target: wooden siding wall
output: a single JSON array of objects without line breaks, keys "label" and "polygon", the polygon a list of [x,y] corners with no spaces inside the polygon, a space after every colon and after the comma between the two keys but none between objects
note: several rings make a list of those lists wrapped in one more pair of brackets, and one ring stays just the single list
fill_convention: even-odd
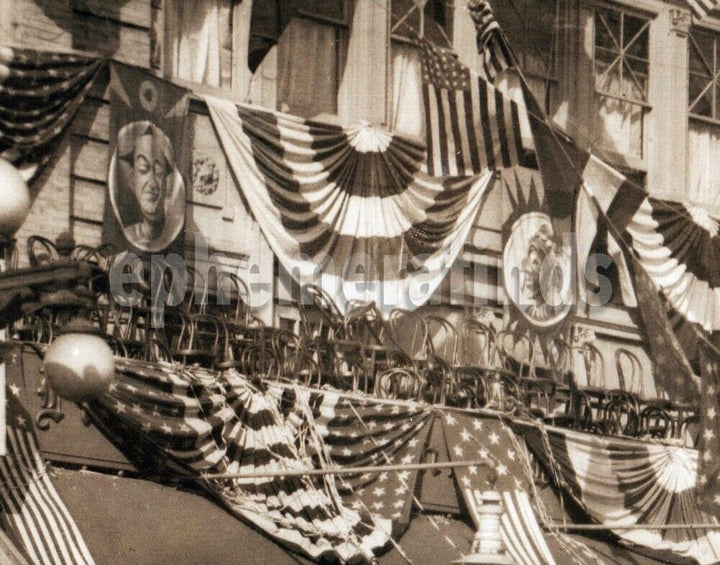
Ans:
[{"label": "wooden siding wall", "polygon": [[[37,233],[53,240],[62,232],[69,231],[77,243],[97,246],[101,240],[109,157],[109,68],[102,71],[69,128],[52,163],[31,188],[33,203],[29,217],[17,234],[21,265],[28,264],[25,249],[27,237]],[[129,0],[120,5],[104,0],[0,0],[0,7],[11,17],[3,19],[0,41],[21,46],[62,50],[75,49],[108,55],[116,60],[146,68],[150,68],[152,0]],[[225,269],[237,272],[257,293],[257,314],[267,323],[272,323],[272,254],[254,219],[247,211],[210,123],[204,104],[193,101],[189,118],[192,122],[194,150],[210,151],[223,173],[215,203],[193,202],[192,179],[186,179],[188,199],[186,214],[186,257],[195,258],[196,235],[201,246],[207,246],[209,255]]]}]

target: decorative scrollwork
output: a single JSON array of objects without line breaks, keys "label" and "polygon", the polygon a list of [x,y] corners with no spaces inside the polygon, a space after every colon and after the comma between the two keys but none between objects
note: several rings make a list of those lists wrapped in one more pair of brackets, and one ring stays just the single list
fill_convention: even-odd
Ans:
[{"label": "decorative scrollwork", "polygon": [[51,387],[46,378],[43,378],[40,388],[38,388],[37,393],[42,399],[42,408],[38,412],[35,418],[35,423],[38,429],[46,431],[50,428],[50,420],[58,424],[64,419],[65,415],[62,410],[60,398]]}]

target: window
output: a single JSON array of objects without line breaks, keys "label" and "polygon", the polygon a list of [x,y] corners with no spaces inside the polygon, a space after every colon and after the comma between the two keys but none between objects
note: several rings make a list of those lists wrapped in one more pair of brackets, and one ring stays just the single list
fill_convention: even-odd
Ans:
[{"label": "window", "polygon": [[164,8],[165,14],[165,49],[163,65],[167,76],[222,88],[230,89],[232,84],[233,64],[233,14],[236,3],[232,0],[197,0],[193,2],[186,0],[165,0]]},{"label": "window", "polygon": [[453,10],[453,3],[440,0],[429,0],[425,5],[421,14],[420,9],[414,0],[391,0],[391,44],[390,48],[391,66],[390,94],[388,98],[389,105],[388,112],[390,129],[407,135],[424,136],[424,131],[420,61],[417,48],[414,43],[414,37],[421,35],[433,43],[447,47],[451,45]]},{"label": "window", "polygon": [[713,212],[720,213],[720,181],[716,174],[717,167],[716,162],[720,149],[720,34],[697,29],[691,29],[689,40],[688,90],[689,140],[688,148],[689,164],[689,191],[688,198],[693,202],[710,207]]},{"label": "window", "polygon": [[507,37],[513,52],[532,92],[542,107],[550,116],[556,111],[558,82],[557,77],[557,33],[557,2],[545,0],[515,0],[511,2],[494,1],[493,6],[496,19]]},{"label": "window", "polygon": [[311,117],[322,113],[338,114],[337,93],[346,62],[348,37],[351,19],[350,4],[347,0],[316,0],[300,8],[280,37],[278,45],[277,107],[281,110],[305,117]]},{"label": "window", "polygon": [[610,151],[637,159],[644,158],[644,128],[645,116],[650,108],[648,100],[649,54],[649,37],[650,19],[609,8],[599,8],[595,9],[594,70],[595,88],[598,104],[597,137],[594,141]]}]

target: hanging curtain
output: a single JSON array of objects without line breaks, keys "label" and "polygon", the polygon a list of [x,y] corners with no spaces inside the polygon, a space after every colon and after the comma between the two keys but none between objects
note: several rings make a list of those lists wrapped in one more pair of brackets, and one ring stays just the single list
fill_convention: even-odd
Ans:
[{"label": "hanging curtain", "polygon": [[638,158],[642,157],[643,127],[643,110],[641,106],[618,100],[600,96],[598,103],[598,118],[600,122],[600,128],[596,129],[596,135],[600,137],[594,139],[600,146],[620,154],[633,156]]},{"label": "hanging curtain", "polygon": [[168,20],[168,29],[171,36],[169,59],[173,77],[217,87],[221,86],[221,53],[231,15],[231,0],[168,0],[165,9]]},{"label": "hanging curtain", "polygon": [[428,300],[461,251],[481,205],[492,175],[489,171],[473,177],[430,177],[425,171],[425,148],[420,142],[365,125],[351,130],[289,115],[236,105],[218,98],[206,97],[211,118],[238,183],[271,248],[287,272],[299,283],[318,282],[344,308],[350,299],[374,300],[385,312],[396,306],[415,309]]},{"label": "hanging curtain", "polygon": [[422,93],[421,68],[417,49],[412,46],[395,41],[392,46],[392,68],[393,74],[391,128],[393,132],[420,137],[424,136],[424,115],[422,107]]},{"label": "hanging curtain", "polygon": [[720,153],[720,126],[706,123],[695,120],[690,120],[689,127],[689,185],[688,198],[690,202],[704,206],[716,214],[720,214],[720,179],[717,175],[717,157]]},{"label": "hanging curtain", "polygon": [[335,26],[321,23],[302,18],[296,18],[288,26],[278,42],[278,74],[277,99],[283,110],[302,116],[309,117],[325,112],[331,114],[337,114],[338,66],[338,31]]}]

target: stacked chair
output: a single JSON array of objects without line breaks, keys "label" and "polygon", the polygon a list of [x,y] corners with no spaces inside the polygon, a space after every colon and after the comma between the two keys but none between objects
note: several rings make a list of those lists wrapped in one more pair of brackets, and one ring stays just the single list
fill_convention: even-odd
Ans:
[{"label": "stacked chair", "polygon": [[158,262],[138,262],[135,282],[124,285],[125,297],[111,293],[108,282],[114,250],[110,246],[92,247],[74,244],[70,237],[57,244],[39,236],[31,236],[26,247],[31,267],[53,270],[63,264],[89,266],[90,277],[76,279],[71,288],[61,280],[43,288],[42,296],[11,329],[12,336],[40,347],[51,342],[65,323],[77,314],[91,320],[118,356],[161,362],[219,370],[235,369],[257,379],[269,378],[319,387],[325,386],[387,398],[419,400],[453,406],[523,412],[551,424],[599,433],[682,441],[686,445],[694,444],[698,418],[696,407],[670,401],[661,389],[655,397],[646,392],[644,368],[637,355],[627,348],[615,347],[614,356],[618,387],[608,388],[606,361],[599,347],[587,341],[580,346],[586,379],[582,384],[576,377],[573,347],[560,335],[542,343],[517,329],[505,328],[497,331],[492,324],[466,316],[456,328],[447,318],[394,308],[386,319],[373,302],[350,302],[346,313],[317,285],[304,285],[299,292],[300,333],[268,327],[252,314],[249,288],[236,274],[212,270],[208,281],[201,273],[187,266],[177,272]]},{"label": "stacked chair", "polygon": [[309,284],[301,287],[299,304],[301,328],[301,338],[304,349],[309,352],[317,368],[317,385],[330,384],[341,389],[357,390],[361,383],[364,390],[369,388],[369,376],[366,369],[363,344],[351,334],[351,327],[333,300],[318,286]]}]

